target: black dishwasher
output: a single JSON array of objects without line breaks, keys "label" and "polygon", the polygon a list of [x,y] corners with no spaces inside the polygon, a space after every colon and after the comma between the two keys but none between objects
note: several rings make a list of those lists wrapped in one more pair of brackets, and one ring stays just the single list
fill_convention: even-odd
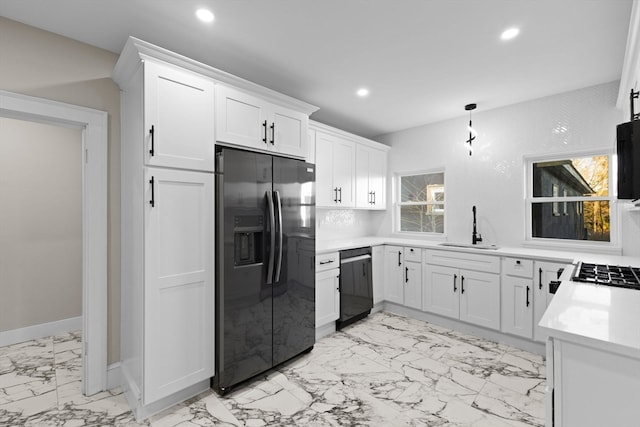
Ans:
[{"label": "black dishwasher", "polygon": [[340,298],[340,316],[336,323],[336,329],[338,330],[355,322],[367,316],[370,312],[373,306],[372,277],[372,265],[371,248],[367,247],[340,251],[340,278],[339,282]]}]

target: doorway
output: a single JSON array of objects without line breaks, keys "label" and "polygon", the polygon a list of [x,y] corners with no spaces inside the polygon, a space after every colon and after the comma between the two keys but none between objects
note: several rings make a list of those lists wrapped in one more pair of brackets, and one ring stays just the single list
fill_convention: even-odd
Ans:
[{"label": "doorway", "polygon": [[92,395],[107,388],[107,112],[4,91],[0,91],[0,117],[4,117],[41,123],[79,130],[81,137],[81,170],[82,262],[82,352],[82,392],[86,395]]}]

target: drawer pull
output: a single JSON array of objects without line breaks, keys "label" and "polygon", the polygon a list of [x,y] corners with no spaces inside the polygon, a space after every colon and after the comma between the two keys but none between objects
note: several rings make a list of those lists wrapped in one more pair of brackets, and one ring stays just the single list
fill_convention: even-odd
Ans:
[{"label": "drawer pull", "polygon": [[530,287],[528,286],[526,286],[526,307],[529,307],[530,303],[529,295],[530,289]]},{"label": "drawer pull", "polygon": [[322,265],[329,264],[334,262],[334,260],[332,259],[328,259],[330,260],[320,261],[319,264]]}]

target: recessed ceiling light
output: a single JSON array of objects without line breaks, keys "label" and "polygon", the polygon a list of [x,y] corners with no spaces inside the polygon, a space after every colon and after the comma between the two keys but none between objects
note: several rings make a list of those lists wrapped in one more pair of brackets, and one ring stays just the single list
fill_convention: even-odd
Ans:
[{"label": "recessed ceiling light", "polygon": [[214,19],[214,15],[211,11],[207,9],[201,8],[196,11],[196,16],[203,22],[204,22],[208,23],[213,21]]},{"label": "recessed ceiling light", "polygon": [[518,35],[520,31],[519,28],[513,27],[502,32],[501,36],[499,37],[503,40],[509,40],[514,38]]},{"label": "recessed ceiling light", "polygon": [[356,94],[360,97],[365,97],[369,94],[369,90],[366,88],[361,88],[357,90]]}]

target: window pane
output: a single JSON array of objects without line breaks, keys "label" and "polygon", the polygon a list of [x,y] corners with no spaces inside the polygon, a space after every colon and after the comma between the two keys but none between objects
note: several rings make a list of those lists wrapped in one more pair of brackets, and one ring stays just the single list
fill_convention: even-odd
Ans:
[{"label": "window pane", "polygon": [[444,173],[433,173],[431,174],[425,174],[400,177],[401,195],[401,202],[444,202]]},{"label": "window pane", "polygon": [[605,155],[544,162],[533,163],[533,197],[599,196],[608,196],[609,158]]},{"label": "window pane", "polygon": [[401,206],[400,211],[400,230],[407,232],[419,232],[444,233],[444,205],[421,205],[417,206]]},{"label": "window pane", "polygon": [[583,201],[578,202],[564,202],[563,214],[554,214],[554,202],[532,204],[532,236],[540,238],[551,238],[594,241],[610,241],[610,210],[609,201]]}]

